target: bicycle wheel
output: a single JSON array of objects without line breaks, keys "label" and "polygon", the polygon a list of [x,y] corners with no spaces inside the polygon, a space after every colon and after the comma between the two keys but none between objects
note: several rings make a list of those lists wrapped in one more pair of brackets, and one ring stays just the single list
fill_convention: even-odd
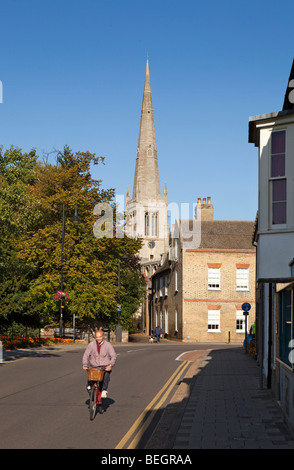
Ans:
[{"label": "bicycle wheel", "polygon": [[97,385],[96,404],[100,406],[101,404],[101,400],[102,388],[103,382],[98,382]]},{"label": "bicycle wheel", "polygon": [[92,388],[91,390],[89,406],[90,420],[92,420],[95,418],[96,412],[96,398],[97,388],[95,383]]}]

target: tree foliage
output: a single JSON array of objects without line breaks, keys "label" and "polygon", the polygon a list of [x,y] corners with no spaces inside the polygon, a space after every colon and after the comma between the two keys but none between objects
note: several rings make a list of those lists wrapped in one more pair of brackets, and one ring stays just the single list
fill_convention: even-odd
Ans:
[{"label": "tree foliage", "polygon": [[[124,327],[129,326],[131,316],[139,305],[144,291],[139,262],[136,255],[141,245],[141,241],[125,237],[121,238],[94,238],[93,227],[97,216],[93,215],[94,205],[101,202],[113,203],[114,189],[103,190],[101,180],[94,180],[91,175],[91,166],[103,163],[104,159],[88,152],[73,153],[68,147],[58,153],[57,164],[41,164],[35,152],[25,153],[13,147],[5,152],[1,148],[0,157],[0,213],[1,229],[0,256],[1,278],[0,297],[2,305],[0,320],[9,322],[21,316],[23,320],[34,322],[41,320],[43,326],[58,324],[60,303],[54,299],[54,295],[61,287],[61,269],[63,273],[63,290],[69,294],[69,301],[63,310],[65,320],[71,323],[73,314],[79,315],[81,320],[96,319],[111,327],[116,323],[118,284],[117,268],[124,254],[128,254],[128,263],[121,263],[121,295],[123,310],[121,320]],[[80,220],[78,225],[71,220],[77,209]],[[62,249],[63,220],[64,222],[64,244]]]}]

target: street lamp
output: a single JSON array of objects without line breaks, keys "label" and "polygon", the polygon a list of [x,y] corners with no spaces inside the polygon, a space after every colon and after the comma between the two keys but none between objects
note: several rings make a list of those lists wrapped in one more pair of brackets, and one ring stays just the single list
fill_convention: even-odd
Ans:
[{"label": "street lamp", "polygon": [[[121,309],[120,289],[120,260],[118,263],[118,292],[117,297],[118,301],[117,310],[117,316],[116,335],[116,342],[121,342],[122,340],[122,326],[120,321]],[[128,257],[125,253],[122,258],[124,261],[128,259]]]},{"label": "street lamp", "polygon": [[[61,260],[61,273],[60,271],[61,278],[60,282],[61,286],[61,292],[63,292],[63,269],[64,253],[64,249],[65,227],[65,209],[66,205],[64,202],[62,205],[62,239]],[[62,332],[63,328],[63,307],[64,309],[63,300],[64,300],[61,296],[60,301],[60,313],[59,330],[59,334],[60,338],[63,336]],[[71,220],[72,220],[72,222],[76,224],[80,222],[81,220],[77,212],[77,204],[75,204],[75,211],[74,215]]]}]

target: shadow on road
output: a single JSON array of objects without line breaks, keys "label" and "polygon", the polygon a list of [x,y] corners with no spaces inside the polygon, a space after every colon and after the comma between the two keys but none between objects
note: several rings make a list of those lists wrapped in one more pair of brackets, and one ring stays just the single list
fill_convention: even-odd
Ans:
[{"label": "shadow on road", "polygon": [[[102,408],[104,413],[107,412],[108,408],[115,403],[115,400],[114,400],[110,398],[105,398],[107,399],[103,399],[102,404]],[[85,406],[86,404],[89,409],[90,399],[91,398],[89,398],[85,401]],[[97,416],[97,412],[96,410],[96,414]]]}]

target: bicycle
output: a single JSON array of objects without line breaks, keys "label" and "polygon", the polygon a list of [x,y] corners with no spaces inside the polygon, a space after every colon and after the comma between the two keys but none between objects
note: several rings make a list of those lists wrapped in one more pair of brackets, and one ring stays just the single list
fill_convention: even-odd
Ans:
[{"label": "bicycle", "polygon": [[102,389],[104,374],[104,369],[97,369],[91,368],[87,370],[88,381],[91,382],[91,387],[89,405],[90,420],[94,419],[96,415],[97,405],[101,414],[103,413],[103,409],[101,407],[101,399]]}]

